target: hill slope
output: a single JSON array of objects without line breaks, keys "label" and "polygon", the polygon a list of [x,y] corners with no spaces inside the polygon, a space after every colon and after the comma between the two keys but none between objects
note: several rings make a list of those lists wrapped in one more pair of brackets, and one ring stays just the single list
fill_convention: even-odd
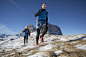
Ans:
[{"label": "hill slope", "polygon": [[0,42],[0,57],[86,57],[86,34],[71,35],[69,36],[53,35],[47,35],[47,33],[44,37],[44,42],[42,43],[39,38],[39,44],[36,48],[35,43],[36,38],[35,40],[36,34],[36,32],[34,32],[30,34],[32,35],[28,37],[28,44],[27,45],[23,45],[23,37],[22,36],[18,37],[20,36],[9,36],[7,40],[1,41]]}]

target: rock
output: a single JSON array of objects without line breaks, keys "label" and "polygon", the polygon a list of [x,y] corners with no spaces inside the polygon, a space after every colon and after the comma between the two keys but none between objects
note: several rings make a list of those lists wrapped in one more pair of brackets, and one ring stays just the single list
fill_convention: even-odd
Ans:
[{"label": "rock", "polygon": [[15,39],[12,39],[14,38],[10,39],[11,41]]},{"label": "rock", "polygon": [[50,35],[62,35],[62,33],[60,27],[59,27],[56,25],[55,25],[48,23],[48,32],[46,32]]},{"label": "rock", "polygon": [[4,36],[0,36],[0,38],[4,38]]},{"label": "rock", "polygon": [[[59,27],[56,25],[55,25],[48,23],[48,29],[47,34],[52,35],[62,35],[62,33],[60,27]],[[33,27],[32,23],[30,26],[29,24],[29,29],[31,33],[35,31],[36,31],[36,27]],[[40,32],[42,33],[42,29]]]},{"label": "rock", "polygon": [[6,34],[2,34],[2,36],[6,36]]},{"label": "rock", "polygon": [[1,33],[0,38],[5,38],[6,34],[2,34]]},{"label": "rock", "polygon": [[[59,27],[56,25],[55,25],[48,23],[48,29],[47,34],[52,35],[62,35],[62,33],[60,27]],[[40,32],[42,33],[42,29]],[[35,29],[36,31],[36,26]]]},{"label": "rock", "polygon": [[24,36],[24,33],[18,33],[20,34],[15,34],[15,36]]},{"label": "rock", "polygon": [[30,32],[34,32],[35,30],[33,26],[34,25],[29,25],[29,27],[28,27],[30,31]]}]

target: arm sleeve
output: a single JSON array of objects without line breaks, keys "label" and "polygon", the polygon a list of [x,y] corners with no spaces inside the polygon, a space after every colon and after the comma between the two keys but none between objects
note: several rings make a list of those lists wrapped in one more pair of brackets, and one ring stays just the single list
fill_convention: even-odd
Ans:
[{"label": "arm sleeve", "polygon": [[37,10],[34,16],[37,17],[39,14],[40,16],[41,11],[40,13],[40,10]]},{"label": "arm sleeve", "polygon": [[48,26],[48,11],[47,14],[46,19],[46,23]]},{"label": "arm sleeve", "polygon": [[30,35],[30,31],[29,29],[29,33]]},{"label": "arm sleeve", "polygon": [[22,32],[22,33],[25,32],[25,28]]},{"label": "arm sleeve", "polygon": [[30,37],[30,29],[28,34],[29,34]]}]

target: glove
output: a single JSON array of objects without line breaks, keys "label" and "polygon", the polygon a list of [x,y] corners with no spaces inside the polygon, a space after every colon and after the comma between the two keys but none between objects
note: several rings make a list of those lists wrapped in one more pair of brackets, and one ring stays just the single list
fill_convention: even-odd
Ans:
[{"label": "glove", "polygon": [[30,34],[29,35],[30,37]]}]

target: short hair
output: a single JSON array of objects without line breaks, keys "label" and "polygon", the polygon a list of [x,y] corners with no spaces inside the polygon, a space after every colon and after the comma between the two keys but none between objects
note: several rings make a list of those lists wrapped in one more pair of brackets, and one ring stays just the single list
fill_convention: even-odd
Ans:
[{"label": "short hair", "polygon": [[45,4],[47,3],[44,3],[41,5]]}]

